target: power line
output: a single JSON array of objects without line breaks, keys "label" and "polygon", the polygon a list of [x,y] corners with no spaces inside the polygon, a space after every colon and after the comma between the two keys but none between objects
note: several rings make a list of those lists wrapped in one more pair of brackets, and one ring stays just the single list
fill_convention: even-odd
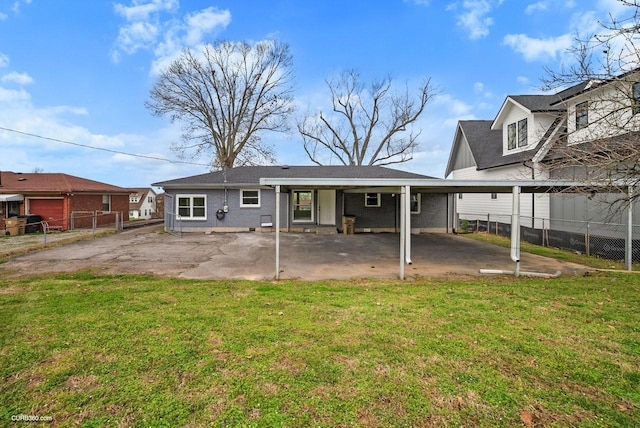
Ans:
[{"label": "power line", "polygon": [[98,147],[49,137],[8,128],[0,126],[0,130],[19,134],[36,138],[75,146],[117,154],[146,159],[168,162],[174,164],[184,164],[209,167],[211,165],[195,162],[174,160],[153,156],[130,153],[121,151]]}]

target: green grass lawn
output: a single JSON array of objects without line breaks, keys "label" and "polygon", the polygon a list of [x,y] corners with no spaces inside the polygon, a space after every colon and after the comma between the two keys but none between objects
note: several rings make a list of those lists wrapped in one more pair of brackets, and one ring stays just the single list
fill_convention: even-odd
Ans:
[{"label": "green grass lawn", "polygon": [[28,415],[53,418],[45,426],[330,426],[634,426],[640,419],[640,288],[637,275],[611,274],[549,280],[493,277],[467,280],[268,282],[177,280],[138,276],[101,276],[81,274],[0,281],[0,425],[9,425],[13,415]]}]

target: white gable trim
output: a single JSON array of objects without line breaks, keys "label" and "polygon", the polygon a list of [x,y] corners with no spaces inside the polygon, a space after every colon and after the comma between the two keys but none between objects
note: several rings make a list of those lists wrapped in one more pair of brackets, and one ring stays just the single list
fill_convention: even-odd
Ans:
[{"label": "white gable trim", "polygon": [[525,111],[528,116],[533,112],[527,108],[510,97],[507,97],[503,103],[498,113],[491,126],[491,130],[497,130],[502,129],[502,123],[504,122],[505,116],[507,113],[507,106],[512,105]]}]

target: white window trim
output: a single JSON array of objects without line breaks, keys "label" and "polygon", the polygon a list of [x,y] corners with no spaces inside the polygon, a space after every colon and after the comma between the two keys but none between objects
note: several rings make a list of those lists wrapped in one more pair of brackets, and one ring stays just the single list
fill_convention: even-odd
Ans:
[{"label": "white window trim", "polygon": [[103,209],[104,208],[105,202],[105,197],[107,200],[106,204],[108,204],[108,210],[104,210],[104,209],[101,211],[107,213],[111,212],[112,201],[111,196],[112,195],[107,194],[103,194],[102,197],[102,204],[101,202],[102,207]]},{"label": "white window trim", "polygon": [[[207,196],[204,194],[175,194],[176,214],[176,218],[183,220],[207,220]],[[197,217],[193,216],[193,199],[196,198],[200,198],[200,197],[204,198],[204,216],[200,217],[200,216]],[[179,201],[184,198],[190,198],[190,206],[189,204],[190,212],[191,216],[181,216],[179,213]]]},{"label": "white window trim", "polygon": [[[291,218],[292,223],[311,223],[315,222],[315,213],[316,209],[315,198],[315,194],[314,190],[300,189],[292,190],[291,197]],[[311,219],[295,219],[295,201],[294,194],[297,192],[311,192]]]},{"label": "white window trim", "polygon": [[[521,119],[516,120],[508,124],[506,128],[507,129],[505,138],[507,151],[512,152],[520,150],[521,151],[526,149],[529,145],[529,141],[528,137],[529,131],[529,127],[528,118],[526,117]],[[509,147],[509,126],[513,126],[515,130],[514,137],[514,147]],[[520,125],[523,121],[526,125],[526,129],[524,141],[524,144],[520,144]]]},{"label": "white window trim", "polygon": [[[576,104],[575,109],[575,130],[579,130],[587,128],[589,125],[589,102],[588,100]],[[583,113],[585,118],[585,123],[581,124],[579,122],[579,118],[582,118]]]},{"label": "white window trim", "polygon": [[417,210],[411,210],[410,213],[413,214],[420,214],[421,212],[421,193],[414,193],[416,194],[412,194],[412,196],[415,195],[417,196]]},{"label": "white window trim", "polygon": [[[240,189],[240,208],[260,208],[261,206],[261,193],[260,189]],[[256,204],[246,204],[243,202],[244,198],[244,192],[249,192],[247,191],[257,192],[258,196],[258,203]]]},{"label": "white window trim", "polygon": [[[372,192],[368,192],[364,194],[364,205],[366,208],[377,207],[381,207],[381,194],[379,193]],[[376,204],[368,204],[368,195],[372,195],[373,194],[377,195],[376,196]]]}]

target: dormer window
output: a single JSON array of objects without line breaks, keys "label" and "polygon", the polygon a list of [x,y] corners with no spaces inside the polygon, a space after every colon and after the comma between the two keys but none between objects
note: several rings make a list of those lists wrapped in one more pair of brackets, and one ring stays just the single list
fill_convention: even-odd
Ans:
[{"label": "dormer window", "polygon": [[523,147],[528,144],[527,133],[527,120],[526,118],[516,122],[512,123],[507,126],[507,147],[509,151],[518,147]]},{"label": "dormer window", "polygon": [[633,84],[632,91],[632,114],[635,115],[640,113],[640,82],[638,82]]},{"label": "dormer window", "polygon": [[588,126],[588,101],[576,104],[575,120],[576,126],[576,130],[584,128]]},{"label": "dormer window", "polygon": [[527,145],[527,119],[523,119],[518,122],[518,147],[523,147]]}]

